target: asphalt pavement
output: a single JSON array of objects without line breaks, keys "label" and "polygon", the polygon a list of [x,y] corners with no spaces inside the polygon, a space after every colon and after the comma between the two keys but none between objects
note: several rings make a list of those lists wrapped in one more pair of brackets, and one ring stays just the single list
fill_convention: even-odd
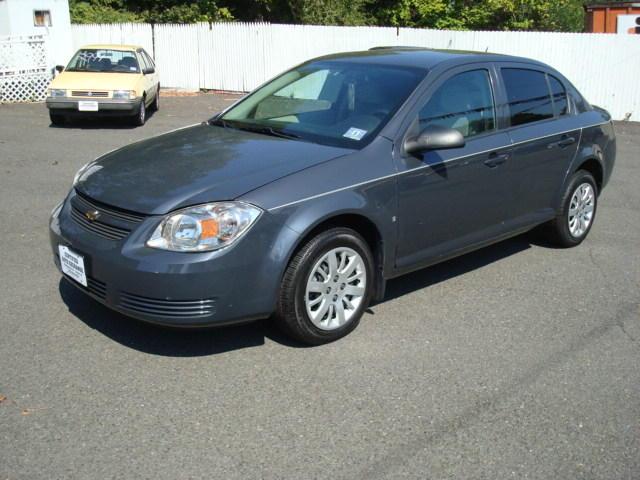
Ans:
[{"label": "asphalt pavement", "polygon": [[94,302],[60,279],[49,248],[47,220],[51,210],[68,192],[75,170],[98,155],[135,140],[206,119],[234,98],[227,95],[163,98],[161,109],[141,128],[123,127],[116,121],[83,123],[53,129],[43,104],[0,105],[0,363],[0,479],[315,479],[639,479],[640,471],[640,125],[617,124],[619,156],[611,183],[601,196],[597,218],[588,239],[576,249],[553,249],[534,234],[527,234],[390,282],[385,301],[372,307],[356,331],[338,343],[306,349],[282,336],[268,321],[204,332],[166,330],[135,322]]}]

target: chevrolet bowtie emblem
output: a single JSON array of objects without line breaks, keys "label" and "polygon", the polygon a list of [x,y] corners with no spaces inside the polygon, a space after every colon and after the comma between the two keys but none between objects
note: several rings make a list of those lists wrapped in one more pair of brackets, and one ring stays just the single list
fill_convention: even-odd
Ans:
[{"label": "chevrolet bowtie emblem", "polygon": [[94,94],[92,92],[88,92],[88,96],[92,96]]},{"label": "chevrolet bowtie emblem", "polygon": [[88,211],[84,214],[87,219],[92,222],[97,220],[100,216],[100,212],[96,210],[92,210],[94,211]]}]

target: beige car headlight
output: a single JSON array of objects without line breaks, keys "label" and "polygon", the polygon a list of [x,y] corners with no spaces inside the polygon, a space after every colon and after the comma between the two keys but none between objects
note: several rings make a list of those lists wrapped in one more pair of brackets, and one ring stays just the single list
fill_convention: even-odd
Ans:
[{"label": "beige car headlight", "polygon": [[50,97],[65,97],[66,95],[66,90],[64,89],[49,89],[48,93]]},{"label": "beige car headlight", "polygon": [[136,94],[135,90],[114,90],[112,98],[115,99],[122,99],[131,100],[136,98]]}]

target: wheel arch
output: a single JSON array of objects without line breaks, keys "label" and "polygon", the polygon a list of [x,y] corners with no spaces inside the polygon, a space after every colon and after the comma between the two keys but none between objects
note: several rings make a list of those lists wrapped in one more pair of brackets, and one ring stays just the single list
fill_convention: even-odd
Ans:
[{"label": "wheel arch", "polygon": [[314,222],[310,222],[307,227],[299,236],[293,247],[289,253],[287,260],[287,265],[300,249],[314,237],[320,233],[329,229],[339,227],[343,227],[352,229],[362,237],[370,248],[374,260],[375,276],[375,281],[374,300],[382,300],[385,291],[384,268],[386,258],[384,237],[381,228],[377,225],[375,221],[361,211],[342,211],[318,218]]},{"label": "wheel arch", "polygon": [[580,170],[584,170],[590,173],[594,178],[596,182],[598,196],[602,190],[604,178],[604,170],[603,166],[601,162],[596,156],[590,156],[585,158],[578,162],[573,170],[573,174]]}]

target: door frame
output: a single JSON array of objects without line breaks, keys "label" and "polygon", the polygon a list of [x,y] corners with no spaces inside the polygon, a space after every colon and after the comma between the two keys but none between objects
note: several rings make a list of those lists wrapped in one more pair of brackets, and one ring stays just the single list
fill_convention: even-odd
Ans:
[{"label": "door frame", "polygon": [[[476,61],[443,69],[437,72],[432,72],[433,76],[424,81],[428,84],[420,88],[421,92],[412,101],[412,105],[403,112],[403,117],[392,140],[394,141],[393,159],[397,174],[396,179],[396,211],[398,212],[396,226],[396,236],[397,242],[401,242],[402,232],[402,214],[400,206],[399,176],[412,172],[474,156],[495,151],[508,150],[512,149],[510,137],[505,131],[508,120],[508,113],[505,109],[506,103],[505,93],[493,61]],[[418,160],[410,160],[411,156],[405,153],[403,149],[404,142],[417,115],[432,96],[446,81],[459,74],[483,69],[487,72],[494,103],[496,122],[496,128],[492,131],[469,137],[468,140],[479,140],[486,139],[488,144],[491,136],[496,136],[496,141],[501,136],[504,143],[497,144],[486,150],[466,153],[445,160],[441,163],[428,165],[422,164],[418,165]],[[394,257],[394,276],[435,263],[426,258],[415,265],[398,266],[398,249],[399,243],[396,243]],[[474,249],[477,241],[464,248]],[[492,237],[504,234],[496,230]],[[452,251],[452,256],[458,255],[457,251]]]}]

